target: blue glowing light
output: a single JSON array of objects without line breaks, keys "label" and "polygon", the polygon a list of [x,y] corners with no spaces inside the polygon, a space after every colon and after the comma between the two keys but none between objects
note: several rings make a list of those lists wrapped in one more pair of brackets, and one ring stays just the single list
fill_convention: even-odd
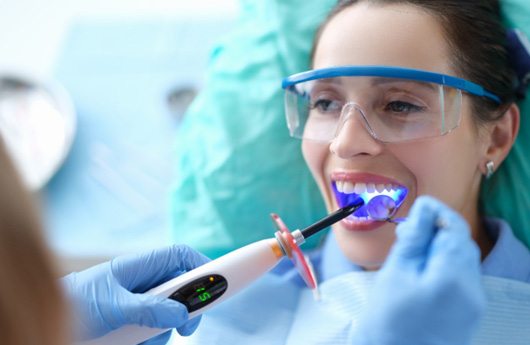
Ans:
[{"label": "blue glowing light", "polygon": [[[344,207],[354,202],[358,197],[362,198],[366,205],[373,197],[381,195],[385,195],[393,199],[396,205],[396,210],[400,207],[404,201],[406,197],[408,192],[406,188],[401,186],[391,190],[384,189],[384,190],[380,192],[376,191],[370,192],[366,192],[359,194],[353,193],[349,194],[338,191],[336,184],[336,182],[332,182],[332,188],[336,197],[339,207]],[[369,215],[365,205],[352,214],[356,217],[368,217]]]}]

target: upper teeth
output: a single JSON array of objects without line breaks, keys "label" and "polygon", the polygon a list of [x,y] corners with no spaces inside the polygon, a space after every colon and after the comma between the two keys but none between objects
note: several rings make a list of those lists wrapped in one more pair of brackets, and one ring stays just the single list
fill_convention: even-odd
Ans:
[{"label": "upper teeth", "polygon": [[342,193],[349,194],[355,193],[360,194],[368,192],[368,193],[372,193],[376,191],[380,193],[384,191],[395,191],[399,189],[399,186],[391,183],[381,184],[357,182],[357,183],[349,181],[336,181],[336,186],[338,191]]}]

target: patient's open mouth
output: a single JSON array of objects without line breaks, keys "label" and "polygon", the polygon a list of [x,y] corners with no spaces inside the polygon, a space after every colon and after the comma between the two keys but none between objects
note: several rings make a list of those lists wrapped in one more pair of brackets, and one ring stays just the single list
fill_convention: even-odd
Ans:
[{"label": "patient's open mouth", "polygon": [[[368,182],[356,182],[349,180],[334,179],[331,184],[338,206],[343,207],[351,203],[360,196],[366,204],[375,196],[382,195],[388,196],[394,200],[396,211],[403,203],[407,194],[407,188],[401,185],[391,182],[382,183]],[[366,205],[365,205],[348,217],[349,220],[359,222],[364,222],[373,221],[367,211]]]}]

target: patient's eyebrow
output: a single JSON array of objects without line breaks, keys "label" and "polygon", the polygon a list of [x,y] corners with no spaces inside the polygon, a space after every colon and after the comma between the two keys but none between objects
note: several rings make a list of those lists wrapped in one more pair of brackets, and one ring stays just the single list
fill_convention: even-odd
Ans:
[{"label": "patient's eyebrow", "polygon": [[314,80],[314,85],[325,84],[339,85],[343,85],[343,81],[341,80],[345,77],[334,77],[332,78],[328,78],[318,79]]},{"label": "patient's eyebrow", "polygon": [[379,77],[377,78],[372,78],[371,85],[376,86],[383,84],[396,84],[407,83],[407,84],[411,83],[417,86],[431,90],[437,90],[437,87],[432,83],[413,80],[396,78],[389,78]]}]

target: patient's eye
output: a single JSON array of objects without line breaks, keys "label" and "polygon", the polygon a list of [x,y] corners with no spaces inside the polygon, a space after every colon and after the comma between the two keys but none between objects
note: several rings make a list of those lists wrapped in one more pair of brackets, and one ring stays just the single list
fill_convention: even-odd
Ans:
[{"label": "patient's eye", "polygon": [[325,97],[321,97],[310,104],[310,110],[315,110],[321,115],[340,115],[343,106],[343,102],[333,99]]}]

